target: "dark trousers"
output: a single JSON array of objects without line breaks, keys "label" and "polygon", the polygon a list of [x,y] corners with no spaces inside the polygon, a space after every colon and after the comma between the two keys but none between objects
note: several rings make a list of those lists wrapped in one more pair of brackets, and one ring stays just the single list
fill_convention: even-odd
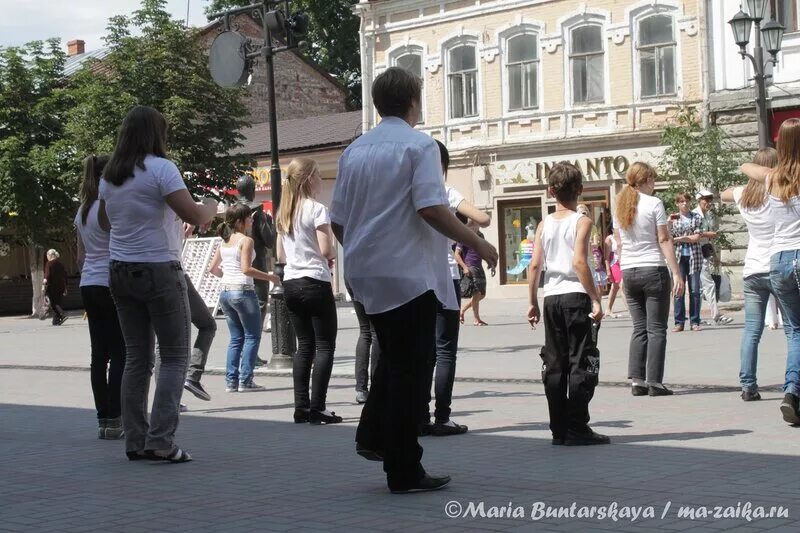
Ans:
[{"label": "dark trousers", "polygon": [[[431,399],[431,386],[434,381],[434,368],[435,370],[435,422],[440,423],[445,423],[449,421],[451,410],[452,395],[456,366],[456,362],[460,324],[459,315],[459,309],[453,310],[445,309],[443,305],[437,301],[436,324],[436,348],[434,356],[429,362],[426,385],[423,391],[422,424],[430,424],[430,413],[429,406]],[[458,279],[453,281],[458,307],[460,307],[461,299],[460,283]]]},{"label": "dark trousers", "polygon": [[353,305],[359,324],[359,336],[356,347],[355,364],[356,391],[363,392],[368,392],[369,388],[369,381],[373,378],[380,354],[380,348],[375,330],[362,304],[354,300]]},{"label": "dark trousers", "polygon": [[[679,263],[681,274],[684,281],[689,300],[689,312],[691,325],[700,325],[701,297],[701,285],[700,281],[701,271],[690,272],[690,258],[687,256],[682,256]],[[675,296],[674,301],[674,315],[676,325],[684,325],[686,320],[685,295]]]},{"label": "dark trousers", "polygon": [[[283,282],[285,300],[293,327],[298,339],[298,349],[293,361],[293,371],[295,407],[301,409],[312,409],[322,411],[326,410],[326,396],[333,365],[333,361],[337,331],[337,313],[331,283],[306,277]],[[309,399],[309,382],[311,378],[311,395]]]},{"label": "dark trousers", "polygon": [[666,333],[669,314],[671,283],[670,273],[667,267],[638,267],[624,270],[624,289],[633,324],[633,332],[630,339],[629,363],[628,378],[645,380],[651,383],[662,383],[664,371],[666,344]]},{"label": "dark trousers", "polygon": [[46,291],[46,294],[48,298],[53,315],[52,324],[55,325],[63,318],[65,314],[62,305],[64,294],[63,288],[53,290],[48,287]]},{"label": "dark trousers", "polygon": [[187,379],[199,382],[204,372],[210,348],[216,333],[216,322],[204,301],[193,285],[188,275],[186,275],[187,290],[192,324],[197,328],[198,332],[189,360],[189,365],[187,373]]},{"label": "dark trousers", "polygon": [[428,363],[435,352],[435,323],[437,299],[433,291],[429,291],[399,307],[386,312],[369,316],[375,327],[381,349],[381,356],[376,369],[372,388],[362,412],[355,439],[359,444],[370,449],[384,450],[384,467],[390,487],[414,483],[423,477],[425,473],[420,463],[423,450],[416,440],[422,399],[422,389],[427,379]]},{"label": "dark trousers", "polygon": [[121,416],[121,399],[120,395],[125,359],[125,345],[115,305],[108,287],[102,286],[84,286],[80,289],[88,321],[91,346],[90,378],[98,419],[117,418]]},{"label": "dark trousers", "polygon": [[583,293],[560,294],[544,298],[543,317],[545,328],[545,344],[540,353],[543,360],[542,377],[548,402],[550,418],[550,428],[555,438],[563,438],[568,429],[580,432],[588,431],[589,414],[588,407],[598,381],[599,363],[599,352],[597,348],[597,328],[590,316],[591,310],[591,301],[589,296]]}]

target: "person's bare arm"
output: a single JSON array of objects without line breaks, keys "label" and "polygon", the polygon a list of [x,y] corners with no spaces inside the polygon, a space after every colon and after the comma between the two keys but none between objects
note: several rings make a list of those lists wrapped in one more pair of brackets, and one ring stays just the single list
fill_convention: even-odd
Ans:
[{"label": "person's bare arm", "polygon": [[747,176],[752,179],[757,180],[761,182],[765,182],[767,177],[771,170],[770,168],[757,165],[753,163],[744,163],[741,167],[741,171]]},{"label": "person's bare arm", "polygon": [[484,228],[489,226],[491,222],[491,216],[486,212],[479,209],[465,200],[458,204],[457,212],[472,220],[481,227]]},{"label": "person's bare arm", "polygon": [[185,222],[197,226],[206,224],[212,220],[217,211],[217,202],[212,199],[204,199],[202,204],[197,204],[193,199],[187,189],[181,189],[170,194],[165,197],[166,202],[171,209]]},{"label": "person's bare arm", "polygon": [[217,277],[222,277],[223,273],[220,267],[221,263],[221,256],[220,247],[217,247],[213,258],[208,271],[213,275]]},{"label": "person's bare arm", "polygon": [[457,219],[449,210],[446,205],[437,205],[423,208],[418,211],[423,220],[436,230],[452,240],[457,242],[461,242],[474,249],[483,260],[486,261],[491,269],[496,268],[498,257],[496,249],[490,244],[468,228]]},{"label": "person's bare arm", "polygon": [[276,248],[277,264],[286,264],[286,259],[285,250],[283,244],[282,238],[279,233],[276,238],[276,242],[277,250]]},{"label": "person's bare arm", "polygon": [[668,265],[673,277],[673,291],[678,296],[682,296],[684,289],[684,282],[675,256],[675,252],[671,237],[666,226],[660,225],[657,228],[657,234],[659,245]]},{"label": "person's bare arm", "polygon": [[336,255],[336,251],[331,238],[330,229],[330,224],[325,224],[316,228],[316,236],[320,249],[321,254],[328,260],[334,259]]},{"label": "person's bare arm", "polygon": [[617,263],[621,264],[622,248],[622,241],[619,229],[613,229],[613,238],[615,239],[617,247],[616,253],[617,255]]},{"label": "person's bare arm", "polygon": [[460,248],[457,246],[454,253],[454,257],[460,269],[461,269],[465,276],[471,277],[471,273],[469,268],[463,260],[462,254]]},{"label": "person's bare arm", "polygon": [[734,192],[734,187],[730,187],[720,193],[720,198],[722,202],[729,203],[735,203]]},{"label": "person's bare arm", "polygon": [[529,300],[528,321],[533,328],[541,321],[541,314],[538,302],[538,296],[539,280],[544,264],[544,257],[541,239],[543,224],[540,224],[535,234],[533,254],[528,273],[529,287]]},{"label": "person's bare arm", "polygon": [[601,321],[603,315],[601,302],[590,270],[588,258],[588,253],[592,224],[591,220],[586,217],[581,217],[578,222],[576,231],[575,246],[573,253],[573,265],[579,280],[587,294],[592,299],[592,314],[595,321]]},{"label": "person's bare arm", "polygon": [[241,260],[240,264],[243,274],[250,277],[261,280],[268,281],[275,284],[279,284],[280,280],[277,275],[264,272],[253,267],[252,263],[254,256],[254,242],[252,238],[248,237],[244,237],[244,242],[241,249]]}]

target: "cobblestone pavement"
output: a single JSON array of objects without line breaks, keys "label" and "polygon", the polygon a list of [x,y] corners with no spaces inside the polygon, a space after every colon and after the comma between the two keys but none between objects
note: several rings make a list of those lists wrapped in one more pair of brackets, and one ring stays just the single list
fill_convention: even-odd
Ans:
[{"label": "cobblestone pavement", "polygon": [[[469,319],[462,329],[459,347],[458,378],[483,380],[538,380],[541,366],[538,352],[544,340],[544,329],[531,330],[525,320],[527,305],[525,300],[488,300],[481,304],[483,318],[491,324],[487,327],[474,327]],[[669,333],[665,382],[669,384],[686,384],[738,388],[739,348],[744,319],[742,312],[733,312],[734,324],[719,327],[709,326],[698,332]],[[24,318],[0,317],[0,368],[20,367],[87,368],[89,363],[89,344],[87,323],[78,315],[74,315],[62,327],[52,327],[46,322]],[[628,345],[631,329],[630,318],[606,319],[600,331],[599,344],[602,356],[601,380],[605,384],[626,382]],[[786,360],[786,341],[782,330],[766,330],[763,337],[759,365],[759,376],[761,388],[782,386]],[[344,305],[339,307],[339,330],[333,374],[340,376],[352,376],[354,368],[354,353],[358,332],[357,322],[351,306]],[[225,353],[229,337],[225,321],[217,319],[218,328],[207,366],[212,373],[224,370]],[[260,352],[263,359],[271,355],[270,333],[265,333]]]},{"label": "cobblestone pavement", "polygon": [[[96,440],[88,372],[4,369],[0,374],[0,530],[5,531],[347,531],[593,531],[720,531],[800,531],[799,431],[782,423],[778,410],[780,393],[765,393],[763,402],[742,403],[735,392],[684,387],[672,397],[634,398],[622,387],[599,387],[591,407],[594,428],[613,437],[611,446],[576,448],[550,445],[545,401],[541,385],[524,383],[457,383],[452,418],[471,427],[467,435],[444,438],[424,437],[426,469],[452,475],[453,483],[441,492],[403,496],[388,494],[380,467],[355,456],[353,439],[360,408],[353,403],[353,381],[334,378],[329,395],[329,407],[345,417],[345,423],[335,426],[293,425],[291,381],[286,377],[264,376],[259,381],[270,389],[263,393],[225,394],[221,375],[203,378],[214,399],[208,403],[185,397],[191,411],[183,415],[177,441],[196,457],[192,464],[174,465],[126,461],[121,442]],[[541,506],[568,506],[576,502],[575,515],[592,506],[617,518],[539,517]],[[746,512],[747,505],[785,508],[779,518],[758,518],[758,510]],[[738,513],[739,518],[713,518],[714,506],[722,506],[720,513]],[[685,505],[696,512],[694,520],[678,514]],[[30,357],[47,358],[47,352],[36,349]],[[702,506],[708,506],[712,516],[704,517]],[[524,517],[497,517],[521,512]],[[629,514],[642,512],[633,522]]]}]

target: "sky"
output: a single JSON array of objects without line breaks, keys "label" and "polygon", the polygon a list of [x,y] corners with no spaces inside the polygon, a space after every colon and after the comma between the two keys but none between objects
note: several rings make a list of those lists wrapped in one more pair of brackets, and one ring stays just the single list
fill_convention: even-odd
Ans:
[{"label": "sky", "polygon": [[[17,46],[33,40],[43,40],[52,37],[60,37],[66,52],[66,42],[75,39],[85,40],[87,52],[104,46],[102,39],[106,32],[107,21],[112,16],[131,13],[139,7],[141,0],[0,0],[0,47]],[[207,23],[203,12],[209,0],[167,0],[167,8],[176,19],[185,20],[189,6],[189,25],[194,26],[202,26]]]}]

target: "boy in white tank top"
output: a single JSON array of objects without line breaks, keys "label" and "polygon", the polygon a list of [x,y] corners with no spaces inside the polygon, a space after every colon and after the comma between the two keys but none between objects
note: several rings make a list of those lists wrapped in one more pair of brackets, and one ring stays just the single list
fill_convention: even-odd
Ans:
[{"label": "boy in white tank top", "polygon": [[[548,193],[558,201],[556,211],[546,217],[537,230],[529,276],[530,306],[527,319],[534,328],[543,318],[545,326],[545,344],[540,354],[543,360],[542,377],[549,406],[550,422],[554,445],[588,445],[609,443],[609,438],[590,429],[588,406],[598,381],[599,355],[597,348],[597,331],[603,315],[600,298],[589,267],[588,256],[591,220],[575,211],[578,199],[583,190],[581,170],[569,163],[561,162],[554,166],[548,175]],[[539,308],[538,299],[539,277],[544,266],[545,272],[543,314]]]}]

